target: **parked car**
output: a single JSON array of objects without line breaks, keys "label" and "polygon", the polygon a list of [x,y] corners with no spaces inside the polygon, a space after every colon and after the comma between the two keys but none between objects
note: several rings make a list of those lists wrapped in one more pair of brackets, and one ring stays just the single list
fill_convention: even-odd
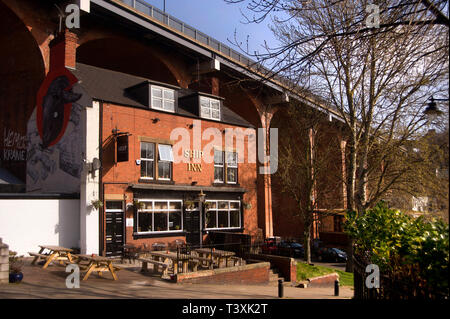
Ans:
[{"label": "parked car", "polygon": [[261,247],[262,253],[265,254],[277,254],[277,250],[278,250],[277,246],[277,242],[276,239],[272,238],[267,238],[264,243]]},{"label": "parked car", "polygon": [[317,257],[319,261],[336,262],[346,262],[347,260],[347,256],[346,252],[342,251],[341,249],[335,248],[320,248],[317,253]]},{"label": "parked car", "polygon": [[278,244],[278,254],[283,256],[287,256],[297,258],[303,257],[304,255],[304,250],[303,245],[300,244],[295,242],[287,242],[283,241]]}]

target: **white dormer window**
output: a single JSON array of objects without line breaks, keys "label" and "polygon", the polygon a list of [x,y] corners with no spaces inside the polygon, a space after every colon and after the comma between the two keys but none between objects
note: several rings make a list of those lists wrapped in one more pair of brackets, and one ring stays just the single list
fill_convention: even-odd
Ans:
[{"label": "white dormer window", "polygon": [[219,100],[206,97],[200,96],[200,105],[201,111],[200,113],[202,118],[218,120],[220,120],[220,102]]},{"label": "white dormer window", "polygon": [[151,108],[165,111],[174,112],[175,110],[175,94],[173,89],[169,89],[164,87],[156,86],[152,85],[151,90]]}]

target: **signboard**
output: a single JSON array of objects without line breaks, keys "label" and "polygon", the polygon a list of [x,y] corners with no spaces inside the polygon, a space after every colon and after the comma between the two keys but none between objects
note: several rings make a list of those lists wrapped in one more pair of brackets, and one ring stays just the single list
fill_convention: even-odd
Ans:
[{"label": "signboard", "polygon": [[129,152],[128,139],[128,135],[121,135],[116,138],[117,153],[117,162],[125,162],[129,160]]},{"label": "signboard", "polygon": [[133,227],[134,223],[133,225],[133,218],[126,218],[126,227]]}]

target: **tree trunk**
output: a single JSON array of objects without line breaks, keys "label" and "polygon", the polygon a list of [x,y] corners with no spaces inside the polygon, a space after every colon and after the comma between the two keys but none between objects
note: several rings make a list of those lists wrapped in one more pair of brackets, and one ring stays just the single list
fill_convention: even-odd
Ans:
[{"label": "tree trunk", "polygon": [[[357,156],[355,143],[354,138],[350,141],[349,150],[349,168],[347,178],[347,210],[351,211],[355,211],[355,194],[356,182],[357,160]],[[349,242],[346,249],[347,257],[346,272],[353,272],[353,240],[349,237]]]},{"label": "tree trunk", "polygon": [[310,222],[309,221],[307,226],[305,223],[304,237],[305,241],[304,245],[305,251],[305,261],[308,263],[306,264],[311,264],[311,235],[312,223]]},{"label": "tree trunk", "polygon": [[351,139],[349,147],[349,162],[347,178],[347,186],[346,184],[347,192],[347,209],[353,211],[355,210],[355,197],[356,179],[357,157],[355,141]]},{"label": "tree trunk", "polygon": [[354,240],[351,238],[349,238],[349,242],[346,249],[347,257],[346,267],[345,271],[348,272],[353,272],[353,246]]}]

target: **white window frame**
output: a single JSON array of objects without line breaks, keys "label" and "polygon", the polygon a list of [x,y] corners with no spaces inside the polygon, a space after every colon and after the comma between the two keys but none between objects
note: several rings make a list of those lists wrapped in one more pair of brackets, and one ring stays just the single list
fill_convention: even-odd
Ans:
[{"label": "white window frame", "polygon": [[[220,121],[221,117],[221,104],[220,100],[211,98],[210,97],[200,96],[199,104],[200,110],[200,117],[202,118],[209,119],[213,120]],[[212,103],[214,102],[218,102],[219,107],[218,110],[213,109],[216,111],[218,111],[218,118],[213,117],[212,114],[212,109],[213,111]],[[210,115],[209,116],[205,116],[203,113],[203,108],[208,108],[210,113],[209,112]],[[202,99],[204,99],[208,101],[208,106],[206,107],[202,106]]]},{"label": "white window frame", "polygon": [[[174,113],[176,105],[175,100],[175,90],[171,89],[161,86],[151,85],[151,90],[150,88],[151,94],[151,99],[150,97],[151,104],[151,108],[153,109]],[[173,108],[174,109],[170,110],[164,108],[164,104],[165,100],[167,102],[173,102]],[[153,93],[154,88],[155,90],[161,90],[162,96],[160,97],[155,97]],[[154,98],[161,101],[161,107],[156,107],[153,102]],[[165,92],[171,92],[174,98],[172,99],[165,98]]]},{"label": "white window frame", "polygon": [[[136,216],[136,234],[153,234],[176,233],[180,233],[184,232],[183,217],[183,200],[161,199],[139,199],[138,202],[152,202],[152,209],[138,209]],[[154,231],[156,230],[148,231],[137,231],[137,227],[139,227],[139,212],[150,212],[152,215],[152,227],[154,230],[154,220],[155,202],[167,202],[167,209],[158,209],[158,211],[165,211],[167,215],[167,228],[169,228],[170,216],[170,212],[180,212],[181,220],[181,225],[179,230],[174,230]],[[170,209],[170,202],[180,202],[180,209]]]},{"label": "white window frame", "polygon": [[[227,184],[237,184],[238,180],[238,172],[239,174],[238,167],[238,153],[234,151],[230,152],[226,151],[225,150],[224,155],[226,166],[226,168],[224,173],[226,177],[225,178]],[[231,183],[228,179],[228,168],[232,168],[236,169],[236,181],[232,182]],[[227,162],[227,158],[226,153],[232,153],[236,154],[236,163],[234,164],[230,164]]]},{"label": "white window frame", "polygon": [[[220,152],[222,156],[222,163],[220,164],[215,161],[214,162],[214,168],[218,167],[221,168],[222,168],[222,179],[220,180],[215,179],[215,169],[214,172],[214,182],[217,183],[224,183],[225,181],[225,157],[224,152],[221,150],[219,150],[215,149],[214,152]],[[214,153],[214,157],[215,159],[215,155]]]},{"label": "white window frame", "polygon": [[[156,145],[158,145],[154,143],[141,141],[140,144],[140,156],[142,153],[142,144],[144,143],[149,144],[153,144],[153,157],[152,159],[140,157],[141,163],[140,165],[142,165],[142,162],[145,161],[149,161],[153,162],[153,166],[152,177],[146,177],[140,176],[140,180],[141,179],[153,180],[155,176],[155,157]],[[140,172],[139,174],[141,174]]]},{"label": "white window frame", "polygon": [[[171,162],[172,164],[173,162],[173,149],[172,145],[168,144],[158,144],[158,180],[164,180],[171,181],[172,179],[173,170]],[[159,164],[161,163],[169,163],[170,178],[163,178],[159,176]],[[169,159],[161,159],[160,146],[169,146],[170,148],[170,154]]]},{"label": "white window frame", "polygon": [[[208,209],[205,213],[205,225],[204,223],[205,230],[213,230],[234,229],[241,229],[242,227],[241,201],[237,200],[207,200],[204,202],[215,202],[217,208],[213,209]],[[231,221],[230,212],[233,211],[238,211],[239,221],[239,226],[237,227],[217,227],[218,225],[218,212],[220,211],[224,211],[226,210],[228,213],[228,224],[229,226]],[[206,213],[210,211],[214,211],[215,212],[216,222],[216,227],[212,228],[207,228],[206,225]],[[228,202],[228,209],[223,209],[219,209],[218,202]],[[231,202],[238,203],[238,208],[236,209],[232,209],[230,203],[233,203]]]}]

